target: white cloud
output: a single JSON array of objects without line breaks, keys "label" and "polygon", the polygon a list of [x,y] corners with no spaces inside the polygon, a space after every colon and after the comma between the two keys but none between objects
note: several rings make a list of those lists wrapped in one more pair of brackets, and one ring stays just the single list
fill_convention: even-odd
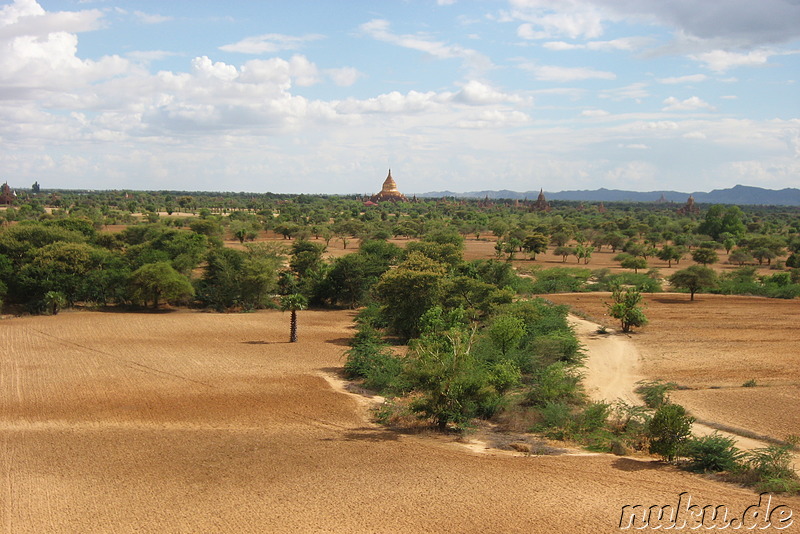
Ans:
[{"label": "white cloud", "polygon": [[456,123],[459,128],[472,129],[498,128],[512,126],[516,126],[528,123],[531,118],[524,112],[493,109],[495,110],[483,110],[461,120]]},{"label": "white cloud", "polygon": [[172,17],[155,14],[150,14],[139,11],[134,11],[134,15],[144,24],[157,24],[162,23],[173,20]]},{"label": "white cloud", "polygon": [[158,61],[170,57],[178,56],[179,54],[175,52],[159,50],[149,50],[147,51],[133,51],[126,54],[126,57],[136,61],[147,63],[154,61]]},{"label": "white cloud", "polygon": [[661,109],[665,111],[692,111],[700,109],[714,110],[714,107],[696,96],[693,96],[682,101],[681,101],[674,97],[669,97],[664,100],[665,107]]},{"label": "white cloud", "polygon": [[707,138],[706,134],[703,133],[698,131],[692,131],[694,132],[689,132],[683,135],[683,138],[690,139],[694,139],[703,140]]},{"label": "white cloud", "polygon": [[461,90],[454,95],[453,100],[459,102],[476,105],[482,105],[504,103],[509,103],[520,104],[527,103],[530,101],[517,95],[508,94],[501,92],[482,82],[474,80],[472,80],[462,86]]},{"label": "white cloud", "polygon": [[650,94],[647,90],[648,85],[643,82],[636,82],[620,88],[604,90],[599,93],[600,98],[606,98],[614,100],[622,100],[631,99],[637,102],[637,103],[650,96]]},{"label": "white cloud", "polygon": [[77,36],[75,32],[88,31],[99,27],[102,14],[96,10],[62,13],[46,13],[37,3],[30,0],[19,0],[14,3],[0,8],[0,87],[16,87],[27,92],[45,89],[61,91],[83,86],[90,83],[127,72],[131,67],[128,61],[117,56],[106,56],[96,61],[77,58]]},{"label": "white cloud", "polygon": [[249,37],[235,43],[224,45],[219,47],[222,51],[250,54],[259,54],[272,53],[284,50],[296,50],[303,47],[307,43],[322,39],[325,37],[318,34],[310,34],[302,36],[295,36],[272,33]]},{"label": "white cloud", "polygon": [[459,45],[452,45],[433,40],[424,35],[403,35],[395,34],[389,31],[390,23],[382,19],[374,19],[359,26],[362,32],[377,40],[390,43],[401,47],[424,52],[438,59],[447,59],[460,58],[474,72],[484,72],[493,67],[489,58],[473,49],[465,48]]},{"label": "white cloud", "polygon": [[572,39],[583,38],[589,39],[598,37],[603,34],[602,16],[596,10],[587,9],[583,11],[574,11],[568,10],[544,13],[540,10],[536,10],[524,12],[520,11],[515,12],[516,18],[528,21],[518,26],[517,35],[522,38],[528,40],[545,39],[560,36],[568,37]]},{"label": "white cloud", "polygon": [[651,147],[645,144],[638,143],[636,144],[621,144],[617,146],[620,148],[624,148],[638,150],[647,150],[651,148]]},{"label": "white cloud", "polygon": [[585,110],[581,112],[581,116],[588,117],[605,117],[611,114],[607,111],[599,109],[592,109],[590,110]]},{"label": "white cloud", "polygon": [[551,41],[541,44],[544,48],[555,51],[580,50],[603,51],[632,51],[640,48],[650,41],[646,38],[631,37],[629,38],[622,38],[605,41],[590,41],[586,43],[569,43],[562,41]]},{"label": "white cloud", "polygon": [[708,68],[713,71],[721,73],[733,68],[745,66],[753,67],[766,64],[770,57],[777,53],[773,51],[762,49],[744,53],[740,53],[723,50],[718,50],[690,55],[689,57],[703,64]]},{"label": "white cloud", "polygon": [[708,76],[701,74],[695,74],[693,75],[689,75],[677,77],[673,77],[661,78],[657,80],[659,82],[663,84],[688,84],[702,82],[708,80]]},{"label": "white cloud", "polygon": [[358,100],[352,98],[333,104],[337,112],[350,114],[369,113],[391,113],[396,114],[417,113],[425,111],[429,111],[441,106],[451,95],[441,95],[434,92],[424,92],[411,91],[404,95],[396,91],[363,100]]},{"label": "white cloud", "polygon": [[536,79],[544,81],[562,82],[566,82],[591,79],[615,79],[616,75],[612,72],[595,70],[595,69],[580,67],[565,67],[549,65],[523,64],[520,67],[533,73]]},{"label": "white cloud", "polygon": [[343,67],[341,68],[327,69],[324,71],[337,86],[344,87],[348,87],[353,85],[361,78],[365,75],[353,67]]}]

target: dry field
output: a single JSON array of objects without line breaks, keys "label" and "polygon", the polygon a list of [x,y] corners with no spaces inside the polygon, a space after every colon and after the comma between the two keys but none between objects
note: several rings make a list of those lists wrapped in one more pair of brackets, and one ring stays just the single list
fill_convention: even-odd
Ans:
[{"label": "dry field", "polygon": [[[641,374],[649,379],[663,379],[690,388],[671,393],[673,400],[685,406],[699,419],[729,425],[782,440],[791,434],[800,435],[800,354],[797,335],[800,324],[800,301],[752,297],[697,294],[693,303],[687,294],[665,294],[646,295],[646,314],[650,323],[630,336],[642,355]],[[552,301],[571,305],[601,323],[616,327],[615,320],[607,316],[604,302],[611,301],[608,293],[547,295]],[[757,387],[743,387],[744,382],[755,380]]]},{"label": "dry field", "polygon": [[[724,504],[737,514],[758,501],[755,493],[645,460],[600,455],[531,457],[518,454],[475,453],[447,436],[401,434],[369,424],[362,398],[334,389],[322,374],[341,366],[346,340],[352,333],[350,312],[300,312],[300,343],[286,344],[289,315],[278,312],[227,315],[181,311],[141,314],[66,312],[54,317],[13,318],[0,321],[0,533],[219,532],[543,532],[583,533],[616,532],[623,504],[663,505],[677,502],[679,492],[690,492],[695,504]],[[800,498],[780,498],[773,500],[800,511]]]}]

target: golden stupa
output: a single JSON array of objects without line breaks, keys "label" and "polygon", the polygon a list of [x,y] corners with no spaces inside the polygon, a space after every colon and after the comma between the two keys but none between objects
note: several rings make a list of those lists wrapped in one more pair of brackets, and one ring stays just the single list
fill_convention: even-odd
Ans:
[{"label": "golden stupa", "polygon": [[396,183],[392,177],[391,173],[391,169],[390,169],[387,177],[383,183],[382,190],[378,193],[372,196],[370,200],[373,202],[389,201],[396,202],[407,202],[407,198],[397,189]]}]

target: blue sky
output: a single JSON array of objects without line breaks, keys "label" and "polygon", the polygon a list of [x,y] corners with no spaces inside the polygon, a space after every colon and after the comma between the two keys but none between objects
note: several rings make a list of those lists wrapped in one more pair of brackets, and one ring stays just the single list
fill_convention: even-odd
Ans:
[{"label": "blue sky", "polygon": [[187,1],[0,0],[0,180],[22,188],[36,181],[46,188],[207,190],[297,193],[372,193],[379,187],[389,168],[404,193],[506,189],[518,191],[617,188],[642,191],[660,189],[702,191],[742,184],[771,188],[800,187],[800,3],[796,0],[592,0],[270,1]]}]

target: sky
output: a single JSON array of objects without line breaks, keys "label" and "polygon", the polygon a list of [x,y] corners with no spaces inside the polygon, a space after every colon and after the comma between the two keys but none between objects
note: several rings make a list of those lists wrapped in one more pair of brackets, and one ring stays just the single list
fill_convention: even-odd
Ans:
[{"label": "sky", "polygon": [[776,189],[800,185],[800,0],[339,0],[247,1],[0,0],[0,180],[22,189],[38,181],[42,188],[369,194],[378,191],[390,167],[401,192],[500,190],[522,191],[588,189],[708,191],[741,184]]}]

